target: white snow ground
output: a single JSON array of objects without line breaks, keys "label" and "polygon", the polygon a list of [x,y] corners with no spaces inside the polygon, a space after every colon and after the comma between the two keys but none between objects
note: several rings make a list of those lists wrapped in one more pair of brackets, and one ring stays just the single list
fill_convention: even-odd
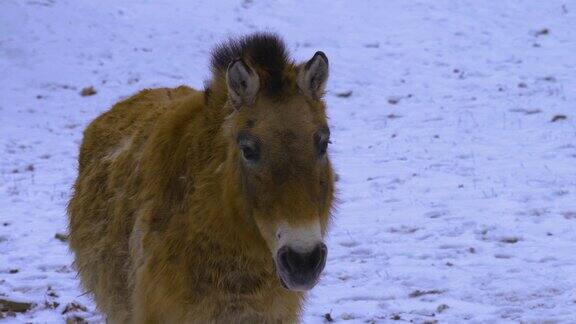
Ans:
[{"label": "white snow ground", "polygon": [[[317,49],[327,52],[332,66],[328,93],[333,139],[331,154],[341,178],[338,184],[341,202],[329,239],[329,260],[321,284],[311,292],[304,323],[323,323],[329,313],[334,322],[389,322],[398,321],[456,323],[576,322],[576,91],[576,1],[550,1],[350,1],[330,0],[293,2],[281,1],[147,1],[1,0],[0,9],[0,298],[36,303],[32,311],[0,319],[7,322],[62,322],[73,314],[96,322],[104,320],[79,288],[66,245],[53,236],[66,230],[65,207],[76,172],[76,155],[84,126],[110,105],[144,87],[187,85],[199,87],[207,76],[210,47],[227,37],[264,29],[282,33],[297,59],[309,58]],[[82,98],[79,91],[93,85],[98,94]],[[81,309],[66,311],[66,306],[75,301]],[[337,95],[352,90],[348,98]]]}]

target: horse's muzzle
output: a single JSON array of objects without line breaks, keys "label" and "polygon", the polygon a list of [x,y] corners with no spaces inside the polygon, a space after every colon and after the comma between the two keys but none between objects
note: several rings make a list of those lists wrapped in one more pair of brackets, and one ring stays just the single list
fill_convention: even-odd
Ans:
[{"label": "horse's muzzle", "polygon": [[324,243],[318,243],[311,251],[303,252],[297,251],[288,246],[284,246],[279,249],[276,256],[276,262],[278,274],[284,287],[290,290],[299,291],[307,291],[314,287],[318,282],[320,274],[324,268],[326,262],[327,248]]}]

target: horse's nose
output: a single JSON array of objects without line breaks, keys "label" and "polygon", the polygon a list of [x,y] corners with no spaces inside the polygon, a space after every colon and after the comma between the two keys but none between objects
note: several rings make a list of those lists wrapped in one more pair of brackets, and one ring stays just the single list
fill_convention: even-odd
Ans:
[{"label": "horse's nose", "polygon": [[299,252],[288,246],[284,246],[280,248],[277,254],[277,260],[281,271],[285,273],[290,281],[296,286],[311,287],[316,283],[319,275],[325,266],[327,253],[327,246],[323,243],[318,243],[310,252]]}]

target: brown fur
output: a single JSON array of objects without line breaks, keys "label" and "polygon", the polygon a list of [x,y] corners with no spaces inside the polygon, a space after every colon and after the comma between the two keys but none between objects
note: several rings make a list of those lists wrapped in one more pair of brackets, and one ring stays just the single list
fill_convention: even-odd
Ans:
[{"label": "brown fur", "polygon": [[[212,323],[286,323],[298,321],[305,294],[284,289],[278,279],[271,250],[275,226],[280,222],[298,225],[318,219],[325,234],[334,197],[334,176],[328,158],[317,158],[313,140],[318,129],[328,129],[323,100],[307,96],[297,87],[297,75],[305,64],[295,65],[282,56],[280,67],[255,56],[259,48],[247,50],[245,45],[228,56],[239,55],[260,75],[262,86],[253,104],[237,110],[230,104],[223,66],[231,58],[217,52],[210,85],[203,93],[187,87],[145,90],[117,104],[92,122],[85,132],[79,159],[79,173],[68,209],[70,217],[70,243],[83,286],[93,294],[98,307],[111,323]],[[239,133],[248,133],[262,143],[261,164],[251,168],[243,161],[237,142]],[[258,34],[251,39],[264,38],[282,45],[276,36]],[[242,40],[254,47],[280,45],[267,43],[254,46],[247,37]]]}]

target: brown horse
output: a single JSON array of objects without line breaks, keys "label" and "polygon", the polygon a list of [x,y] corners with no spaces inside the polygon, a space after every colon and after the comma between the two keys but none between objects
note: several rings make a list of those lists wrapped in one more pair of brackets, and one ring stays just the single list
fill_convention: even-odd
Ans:
[{"label": "brown horse", "polygon": [[75,254],[75,263],[84,287],[93,294],[97,305],[111,323],[263,323],[298,322],[305,293],[317,283],[326,261],[327,248],[323,241],[327,228],[334,199],[334,175],[327,153],[329,131],[323,94],[328,75],[328,59],[319,51],[307,62],[297,65],[289,58],[282,39],[273,34],[263,33],[229,41],[217,47],[212,54],[212,78],[202,92],[187,87],[145,90],[118,104],[92,122],[85,131],[79,159],[79,173],[68,209],[70,220],[70,245]]}]

